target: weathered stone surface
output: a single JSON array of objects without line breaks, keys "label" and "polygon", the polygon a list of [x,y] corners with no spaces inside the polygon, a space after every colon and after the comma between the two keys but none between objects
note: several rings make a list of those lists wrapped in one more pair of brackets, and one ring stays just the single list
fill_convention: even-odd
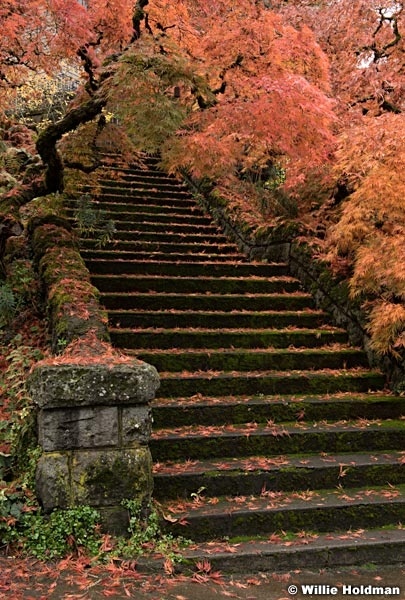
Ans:
[{"label": "weathered stone surface", "polygon": [[150,407],[142,405],[144,406],[138,406],[124,407],[122,410],[122,443],[124,446],[131,445],[134,443],[146,443],[150,440],[152,421]]},{"label": "weathered stone surface", "polygon": [[122,450],[110,450],[102,451],[92,450],[77,452],[73,455],[71,473],[73,504],[85,504],[93,506],[103,506],[120,505],[121,501],[126,498],[137,499],[142,499],[151,495],[153,484],[151,455],[147,446]]},{"label": "weathered stone surface", "polygon": [[56,508],[67,508],[70,504],[70,489],[69,458],[66,454],[56,453],[46,454],[41,456],[37,465],[36,476],[36,493],[46,513]]},{"label": "weathered stone surface", "polygon": [[58,365],[40,365],[34,370],[29,379],[30,393],[40,408],[56,408],[82,406],[137,404],[146,403],[153,398],[159,383],[159,377],[155,368],[149,364],[134,360],[130,363],[120,363],[110,366],[105,364],[81,365],[74,364]]},{"label": "weathered stone surface", "polygon": [[105,446],[118,446],[118,411],[116,407],[81,407],[40,411],[38,419],[39,432],[39,443],[45,451],[81,448],[89,448]]}]

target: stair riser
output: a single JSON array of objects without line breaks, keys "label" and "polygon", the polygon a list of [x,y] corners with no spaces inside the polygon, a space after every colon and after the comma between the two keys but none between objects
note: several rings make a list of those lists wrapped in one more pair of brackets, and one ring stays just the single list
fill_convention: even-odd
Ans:
[{"label": "stair riser", "polygon": [[153,458],[159,462],[171,460],[176,461],[190,459],[194,460],[213,459],[220,459],[224,457],[275,456],[290,454],[321,453],[336,453],[363,451],[401,450],[405,443],[405,432],[393,430],[358,430],[320,431],[302,431],[293,433],[289,435],[276,435],[277,431],[283,432],[282,428],[275,430],[275,435],[262,433],[257,434],[253,431],[247,435],[232,435],[231,433],[217,437],[200,436],[188,437],[157,438],[153,437],[150,444]]},{"label": "stair riser", "polygon": [[[169,243],[145,241],[123,241],[115,240],[104,246],[104,249],[129,252],[128,251],[156,252],[169,253],[175,252],[192,254],[200,250],[200,245],[193,243],[189,244],[185,243]],[[225,244],[210,244],[206,243],[205,248],[207,254],[220,253],[221,255],[234,254],[235,247]],[[100,252],[100,248],[97,245],[97,241],[89,239],[83,238],[80,241],[81,248],[89,249],[94,249]]]},{"label": "stair riser", "polygon": [[182,223],[176,224],[160,223],[158,219],[154,221],[156,222],[139,220],[129,221],[119,221],[115,220],[114,224],[116,231],[123,232],[144,232],[172,234],[186,234],[206,236],[216,235],[218,232],[218,228],[213,225],[199,225]]},{"label": "stair riser", "polygon": [[266,424],[269,420],[278,423],[294,422],[302,418],[307,422],[334,421],[364,419],[368,420],[385,419],[400,419],[404,413],[403,404],[400,398],[394,398],[387,400],[357,400],[354,396],[353,400],[311,400],[271,402],[257,401],[242,401],[234,404],[210,403],[187,406],[179,402],[177,406],[166,406],[156,401],[153,406],[153,412],[154,428],[160,428],[190,426],[197,424],[210,426],[214,425],[239,424],[250,422]]},{"label": "stair riser", "polygon": [[[213,305],[217,311],[250,310],[255,311],[278,310],[304,310],[308,308],[313,308],[313,299],[308,295],[287,296],[280,295],[256,297],[230,296],[209,296],[165,295],[127,294],[119,295],[103,293],[101,300],[106,309],[120,309],[129,310],[133,309],[156,310],[192,310],[197,311],[212,310]],[[336,335],[335,341],[346,340],[348,336]],[[271,337],[264,347],[271,345]],[[146,341],[144,347],[150,347]],[[120,343],[117,338],[116,343]]]},{"label": "stair riser", "polygon": [[163,263],[148,261],[143,263],[136,261],[127,261],[122,260],[97,260],[87,259],[86,264],[92,274],[137,274],[160,275],[163,277],[233,277],[247,277],[250,275],[264,277],[274,277],[288,275],[287,267],[283,265],[262,265],[253,266],[242,264],[223,264],[207,263],[203,264],[177,263]]},{"label": "stair riser", "polygon": [[278,377],[266,376],[241,378],[243,377],[209,379],[180,377],[176,379],[167,379],[161,378],[161,384],[157,394],[158,398],[167,397],[192,396],[200,393],[209,396],[219,396],[245,394],[263,394],[267,395],[280,394],[312,394],[316,393],[323,394],[342,392],[366,392],[370,390],[377,390],[383,388],[383,380],[381,376],[366,376],[362,377],[338,375],[327,377],[315,376],[311,378],[298,375],[294,376]]},{"label": "stair riser", "polygon": [[[122,211],[121,212],[105,210],[96,204],[91,208],[105,218],[113,219],[118,230],[126,228],[122,225],[130,222],[139,223],[157,223],[169,225],[175,224],[193,226],[213,226],[212,219],[202,216],[195,215],[189,211],[185,214],[177,214],[173,211],[164,213],[154,212],[150,212],[144,207],[144,212]],[[72,219],[76,219],[77,213],[77,208],[75,209],[67,209],[66,214]]]},{"label": "stair riser", "polygon": [[[187,219],[188,216],[196,216],[200,218],[204,215],[198,207],[194,204],[186,205],[180,202],[179,206],[163,205],[159,202],[153,203],[147,203],[143,201],[139,204],[130,201],[126,202],[119,198],[114,198],[115,201],[109,202],[97,196],[97,199],[92,199],[91,208],[97,211],[101,210],[105,214],[112,218],[126,214],[131,215],[131,219],[136,218],[136,214],[165,215],[171,219],[174,215],[179,216]],[[72,214],[77,211],[79,204],[78,200],[71,200],[66,202],[67,214]]]},{"label": "stair riser", "polygon": [[82,257],[86,260],[111,260],[116,261],[115,266],[119,260],[128,261],[156,261],[167,264],[172,262],[187,263],[193,263],[197,262],[202,263],[207,262],[227,262],[240,260],[240,256],[236,254],[184,254],[166,253],[153,251],[149,252],[114,251],[110,250],[98,250],[81,250]]},{"label": "stair riser", "polygon": [[[228,575],[235,574],[239,577],[244,576],[248,573],[289,573],[294,570],[314,570],[318,572],[322,569],[334,569],[368,565],[382,565],[382,566],[398,564],[398,570],[405,561],[405,547],[403,535],[400,539],[389,539],[385,534],[385,539],[362,543],[362,539],[355,535],[349,536],[345,540],[339,539],[331,541],[329,535],[327,540],[315,546],[297,542],[288,547],[283,545],[269,544],[264,547],[253,545],[248,551],[238,548],[238,552],[202,550],[196,552],[190,551],[187,558],[187,551],[183,553],[183,562],[176,568],[189,575],[190,565],[194,568],[196,562],[209,561],[212,571],[218,571]],[[141,558],[137,564],[137,570],[150,574],[151,570],[156,564],[156,560],[146,562],[144,569]],[[392,586],[396,586],[397,578],[392,581]],[[318,598],[326,598],[324,595]]]},{"label": "stair riser", "polygon": [[124,179],[128,177],[140,178],[142,180],[154,179],[152,180],[160,179],[164,182],[169,183],[178,182],[173,175],[166,174],[164,171],[159,170],[156,165],[152,165],[150,169],[145,167],[145,169],[136,166],[120,165],[106,165],[105,169],[107,174],[111,173],[113,174],[111,178],[115,180],[117,176],[122,176]]},{"label": "stair riser", "polygon": [[185,278],[169,277],[164,278],[144,276],[136,278],[126,277],[122,278],[111,276],[96,275],[92,277],[93,284],[102,292],[147,292],[152,291],[168,293],[174,293],[178,292],[185,293],[240,294],[248,293],[255,294],[266,294],[287,292],[291,293],[299,290],[299,282],[292,280],[281,280],[229,278],[218,279],[212,278]]},{"label": "stair riser", "polygon": [[246,352],[216,354],[212,352],[205,354],[199,353],[193,354],[190,350],[184,354],[164,354],[162,350],[159,356],[155,353],[148,353],[141,350],[137,358],[155,366],[158,371],[180,372],[185,371],[245,371],[276,370],[280,371],[304,369],[308,370],[315,369],[337,369],[361,367],[369,366],[365,353],[359,352],[344,353],[334,352],[293,353],[287,354],[274,352],[270,353]]},{"label": "stair riser", "polygon": [[[213,331],[212,333],[184,331],[160,333],[148,333],[139,331],[111,330],[111,338],[113,343],[119,347],[128,349],[147,348],[159,348],[163,349],[174,348],[210,348],[214,349],[234,347],[243,348],[286,348],[291,345],[298,347],[316,348],[329,343],[341,343],[347,341],[347,334],[339,331],[316,331],[302,332],[298,330],[290,331],[251,331],[239,333],[229,332],[225,330],[221,332]],[[252,389],[249,393],[254,393]]]},{"label": "stair riser", "polygon": [[403,522],[405,518],[405,503],[399,502],[395,504],[356,505],[349,507],[339,507],[311,508],[300,510],[284,510],[258,513],[251,511],[234,514],[226,514],[204,518],[192,518],[188,515],[189,524],[185,526],[176,525],[166,528],[177,535],[182,535],[197,541],[204,541],[212,539],[269,534],[284,531],[316,531],[320,532],[356,530],[369,527],[371,522],[376,527],[388,525],[394,522]]},{"label": "stair riser", "polygon": [[125,328],[152,327],[161,328],[189,327],[212,328],[220,328],[224,329],[231,328],[251,328],[264,329],[268,328],[281,329],[292,325],[298,328],[314,329],[327,322],[324,315],[313,313],[301,314],[303,313],[273,314],[269,315],[257,313],[256,314],[236,313],[229,314],[225,313],[214,313],[194,312],[190,314],[179,312],[175,314],[169,312],[141,313],[119,311],[109,315],[110,324],[114,327],[119,326]]},{"label": "stair riser", "polygon": [[[189,192],[180,190],[168,192],[170,191],[155,189],[144,189],[144,190],[134,187],[133,189],[129,186],[124,185],[123,187],[114,186],[109,184],[108,185],[104,184],[98,188],[99,195],[107,196],[111,194],[123,197],[138,198],[143,198],[147,199],[151,198],[160,199],[179,199],[194,202]],[[83,190],[84,193],[91,193],[95,190],[86,186],[85,186]]]},{"label": "stair riser", "polygon": [[161,177],[153,178],[140,177],[127,175],[116,180],[110,179],[103,179],[99,180],[99,183],[102,187],[127,189],[131,191],[151,192],[176,193],[182,192],[189,195],[190,193],[181,183],[175,182],[170,182],[166,179],[162,179]]},{"label": "stair riser", "polygon": [[323,468],[310,469],[289,467],[277,469],[271,472],[217,472],[210,474],[188,474],[154,475],[154,497],[159,500],[182,498],[189,501],[196,490],[203,489],[204,497],[260,496],[263,491],[287,492],[289,491],[333,489],[341,485],[345,488],[367,486],[374,486],[396,485],[405,483],[405,469],[399,464],[392,465],[358,466],[345,467],[346,476],[342,477],[339,465],[327,466]]},{"label": "stair riser", "polygon": [[110,191],[98,192],[92,196],[99,208],[103,208],[103,204],[131,204],[140,208],[153,206],[162,207],[171,207],[176,209],[181,208],[186,209],[190,211],[196,208],[196,204],[193,199],[186,197],[181,197],[179,198],[171,196],[162,198],[162,197],[147,196],[136,194],[118,194],[116,189]]},{"label": "stair riser", "polygon": [[[142,241],[151,242],[156,244],[161,242],[166,243],[169,241],[173,244],[194,244],[194,252],[207,247],[206,244],[212,244],[227,243],[225,236],[217,235],[207,235],[188,233],[183,234],[177,233],[167,233],[167,234],[151,231],[134,231],[126,230],[124,231],[116,231],[113,235],[114,244],[118,240],[130,242],[134,243]],[[95,235],[103,230],[95,230]]]}]

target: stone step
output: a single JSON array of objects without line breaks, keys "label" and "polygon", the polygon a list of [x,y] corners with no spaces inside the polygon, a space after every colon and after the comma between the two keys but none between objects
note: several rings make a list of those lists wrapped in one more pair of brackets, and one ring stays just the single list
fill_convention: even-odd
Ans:
[{"label": "stone step", "polygon": [[314,310],[290,311],[267,311],[257,312],[232,310],[232,312],[216,311],[204,311],[178,310],[173,309],[169,310],[126,310],[109,310],[109,323],[114,328],[189,328],[203,328],[212,329],[216,328],[229,329],[247,328],[252,329],[281,329],[293,326],[297,328],[315,329],[328,323],[328,316],[321,311]]},{"label": "stone step", "polygon": [[[302,292],[296,292],[292,294],[256,294],[252,295],[234,294],[194,294],[172,293],[130,293],[126,292],[114,293],[105,291],[101,295],[101,301],[107,309],[127,310],[138,309],[161,311],[162,310],[175,310],[212,311],[214,306],[216,310],[229,312],[245,310],[262,311],[271,310],[276,311],[280,310],[295,311],[305,310],[314,307],[313,299],[309,294]],[[346,335],[333,338],[339,342],[347,339]],[[322,329],[318,330],[316,335],[322,335]],[[214,332],[210,332],[209,336],[215,336]]]},{"label": "stone step", "polygon": [[217,460],[257,456],[268,457],[284,455],[296,455],[318,453],[374,452],[378,451],[382,452],[401,451],[405,442],[405,433],[402,421],[393,419],[386,422],[367,422],[363,419],[348,421],[314,422],[260,423],[252,422],[240,424],[216,425],[198,425],[154,430],[150,446],[154,460],[160,463],[171,461],[177,462],[191,460]]},{"label": "stone step", "polygon": [[166,529],[176,535],[182,535],[197,541],[220,540],[231,540],[238,536],[267,535],[276,534],[282,531],[295,532],[305,531],[328,532],[366,528],[372,523],[374,527],[382,527],[403,522],[405,517],[405,494],[404,485],[393,488],[388,487],[360,488],[350,490],[327,490],[316,492],[277,493],[273,492],[265,493],[261,497],[251,498],[227,499],[221,498],[214,504],[208,500],[197,502],[164,503],[162,507],[165,515],[176,522],[167,523]]},{"label": "stone step", "polygon": [[[209,245],[226,244],[226,237],[219,234],[185,233],[167,233],[152,231],[135,231],[127,230],[125,231],[115,231],[111,243],[115,247],[121,241],[135,243],[149,242],[159,247],[161,243],[182,244],[194,245],[194,252],[199,252],[209,247]],[[97,245],[97,237],[103,234],[103,229],[95,229],[94,233]]]},{"label": "stone step", "polygon": [[[175,234],[184,235],[188,234],[204,236],[210,236],[214,235],[218,232],[218,228],[214,225],[201,225],[182,223],[175,223],[171,224],[163,222],[159,222],[157,218],[155,222],[136,220],[128,221],[114,220],[114,226],[116,231],[135,232],[165,233],[167,235]],[[76,223],[75,219],[71,219],[72,225]]]},{"label": "stone step", "polygon": [[185,185],[178,181],[174,180],[163,179],[161,175],[155,178],[151,177],[147,178],[143,175],[138,176],[132,172],[116,179],[103,178],[98,181],[99,186],[111,188],[120,188],[138,192],[138,191],[150,193],[149,191],[155,192],[175,193],[182,192],[190,196],[190,192]]},{"label": "stone step", "polygon": [[138,206],[144,206],[173,207],[177,210],[182,208],[187,210],[198,209],[196,204],[192,197],[181,195],[178,197],[172,195],[163,197],[150,195],[147,196],[133,193],[129,194],[118,193],[119,189],[115,188],[105,191],[98,189],[94,190],[90,189],[83,190],[83,194],[87,194],[91,195],[94,201],[100,204],[122,204]]},{"label": "stone step", "polygon": [[88,261],[93,260],[101,260],[114,261],[115,264],[120,261],[138,261],[142,263],[149,261],[159,262],[159,264],[182,263],[209,263],[230,262],[234,265],[237,261],[243,263],[247,260],[239,254],[217,254],[213,253],[197,254],[175,253],[154,251],[150,252],[146,251],[106,250],[97,248],[93,250],[89,249],[82,249],[81,254],[84,259]]},{"label": "stone step", "polygon": [[[139,228],[136,230],[125,230],[115,231],[113,235],[113,244],[117,241],[138,242],[151,242],[157,244],[170,242],[173,244],[194,244],[194,250],[208,247],[208,244],[226,244],[227,240],[225,236],[213,233],[208,234],[188,232],[189,233],[171,232],[166,233],[150,230],[148,228],[144,231]],[[102,235],[103,229],[95,229],[93,233],[96,237]]]},{"label": "stone step", "polygon": [[[236,247],[228,243],[219,244],[206,242],[204,245],[196,242],[188,243],[181,242],[179,243],[174,242],[150,241],[148,239],[138,240],[119,240],[115,239],[103,245],[103,249],[108,250],[121,251],[126,252],[130,251],[157,252],[162,252],[166,254],[170,254],[178,252],[182,254],[186,253],[193,254],[197,252],[204,251],[208,254],[218,253],[222,255],[225,254],[234,255]],[[99,243],[97,239],[81,238],[80,243],[81,248],[86,249],[94,249],[99,250]]]},{"label": "stone step", "polygon": [[279,263],[273,264],[230,262],[226,263],[222,262],[218,263],[209,261],[192,263],[191,261],[183,262],[164,262],[149,260],[142,261],[136,260],[131,261],[121,258],[113,260],[91,258],[86,260],[86,264],[92,274],[138,274],[161,275],[166,278],[169,277],[191,277],[195,278],[202,277],[265,277],[270,278],[287,276],[288,272],[287,265]]},{"label": "stone step", "polygon": [[400,420],[404,412],[404,401],[400,397],[379,392],[371,392],[360,394],[339,392],[334,394],[314,395],[297,394],[293,395],[242,395],[208,397],[199,393],[190,397],[156,398],[152,403],[154,425],[156,429],[169,427],[173,428],[198,425],[203,426],[255,423],[266,423],[299,422],[305,420],[309,422],[363,420],[366,427],[377,421],[393,419]]},{"label": "stone step", "polygon": [[372,453],[366,452],[334,454],[329,453],[273,456],[255,456],[239,458],[222,458],[218,460],[197,460],[185,462],[156,462],[154,466],[154,497],[159,500],[176,499],[191,500],[198,489],[203,497],[233,496],[259,496],[266,491],[282,492],[334,488],[346,489],[351,487],[396,485],[405,483],[405,470],[403,466],[403,454],[399,452],[384,452],[378,451]]},{"label": "stone step", "polygon": [[140,328],[136,329],[110,328],[110,332],[113,343],[119,347],[128,350],[132,349],[153,348],[157,349],[178,348],[188,349],[195,348],[211,349],[220,348],[251,348],[258,349],[298,347],[314,348],[336,343],[347,343],[347,332],[337,329],[267,329],[242,329],[232,330],[203,329],[197,328],[193,330],[183,329],[154,329]]},{"label": "stone step", "polygon": [[[99,217],[112,219],[118,228],[121,228],[123,223],[152,223],[181,224],[194,225],[198,226],[203,225],[212,226],[213,223],[211,218],[197,212],[188,210],[178,213],[170,207],[164,207],[167,209],[162,211],[157,210],[153,211],[144,205],[138,207],[135,205],[120,205],[124,210],[107,210],[102,203],[96,202],[91,202],[88,209],[96,211]],[[80,212],[80,204],[76,202],[76,206],[66,207],[66,213],[71,219],[76,220],[78,209]],[[132,208],[138,210],[125,210]],[[159,209],[156,206],[151,208]]]},{"label": "stone step", "polygon": [[207,372],[181,373],[161,372],[160,377],[161,384],[156,396],[161,398],[166,397],[177,397],[182,394],[192,396],[199,393],[209,396],[216,396],[256,394],[263,394],[267,395],[304,393],[309,394],[330,394],[338,392],[364,392],[378,390],[384,388],[384,378],[379,372],[358,368],[351,370],[338,370],[308,371],[304,370],[284,372],[264,371],[246,372]]},{"label": "stone step", "polygon": [[365,352],[357,349],[321,347],[316,349],[293,349],[295,348],[257,350],[253,348],[243,349],[206,349],[198,350],[191,348],[181,349],[177,348],[164,350],[160,349],[150,350],[143,348],[136,354],[139,359],[151,364],[159,371],[179,372],[184,371],[236,371],[240,372],[249,371],[269,370],[286,371],[290,370],[343,369],[349,369],[368,366],[368,361]]},{"label": "stone step", "polygon": [[[180,187],[182,186],[176,186],[175,191],[167,191],[164,189],[159,189],[156,185],[155,187],[145,186],[144,189],[126,184],[115,185],[116,182],[106,182],[97,187],[98,196],[102,195],[107,196],[112,195],[124,197],[138,198],[157,199],[179,200],[191,202],[194,202],[192,197],[189,191]],[[84,185],[81,191],[86,194],[94,192],[94,187]]]},{"label": "stone step", "polygon": [[[149,204],[145,202],[138,204],[131,202],[108,202],[97,196],[90,199],[90,208],[97,211],[101,211],[111,218],[120,217],[125,214],[132,219],[137,218],[137,214],[146,214],[151,216],[156,215],[170,219],[180,217],[187,220],[188,217],[207,218],[201,208],[194,204],[189,205],[162,205],[158,202],[154,204]],[[80,198],[76,199],[71,199],[66,202],[66,210],[69,215],[76,213],[80,205]]]},{"label": "stone step", "polygon": [[[398,589],[395,594],[401,593],[401,587],[398,583],[398,573],[405,558],[405,529],[399,525],[385,528],[363,528],[357,531],[352,528],[346,531],[329,532],[324,534],[304,530],[295,534],[280,532],[271,536],[235,542],[226,541],[222,542],[195,543],[181,552],[182,561],[178,563],[176,572],[189,574],[190,568],[197,564],[210,566],[210,572],[220,572],[227,575],[253,573],[278,573],[312,569],[320,570],[333,569],[333,575],[338,567],[344,569],[358,565],[399,565],[392,570],[396,573],[391,587]],[[137,571],[145,573],[161,573],[164,569],[163,559],[159,561],[155,556],[151,559],[140,557],[137,562]],[[356,580],[351,584],[347,584],[347,594],[357,595],[363,593]],[[369,585],[381,590],[381,582],[368,579],[367,584],[363,586],[366,593]],[[337,578],[334,574],[328,588],[333,588]],[[318,581],[318,586],[324,585],[325,574]],[[323,595],[318,598],[330,598]]]},{"label": "stone step", "polygon": [[268,294],[285,292],[290,293],[298,291],[300,287],[299,281],[291,277],[274,277],[270,278],[258,277],[201,277],[173,276],[161,277],[157,275],[128,275],[123,278],[119,275],[101,275],[93,274],[92,279],[93,284],[102,292],[145,292],[149,291],[171,293],[181,292],[191,294],[197,293],[214,294]]},{"label": "stone step", "polygon": [[105,173],[104,180],[139,181],[143,183],[170,185],[179,185],[183,186],[182,182],[178,181],[173,175],[168,175],[161,171],[145,168],[145,170],[137,168],[116,168],[110,167]]}]

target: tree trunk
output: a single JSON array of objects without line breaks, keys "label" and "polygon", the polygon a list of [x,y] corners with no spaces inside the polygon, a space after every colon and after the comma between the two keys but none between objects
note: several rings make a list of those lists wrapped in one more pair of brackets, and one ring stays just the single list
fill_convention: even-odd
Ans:
[{"label": "tree trunk", "polygon": [[48,194],[58,191],[63,191],[63,161],[56,147],[57,143],[64,134],[76,129],[79,125],[90,121],[99,114],[106,103],[106,99],[100,95],[97,95],[92,98],[78,107],[68,111],[64,117],[59,121],[48,126],[39,136],[36,145],[37,150],[42,160],[46,167],[45,176],[45,186]]}]

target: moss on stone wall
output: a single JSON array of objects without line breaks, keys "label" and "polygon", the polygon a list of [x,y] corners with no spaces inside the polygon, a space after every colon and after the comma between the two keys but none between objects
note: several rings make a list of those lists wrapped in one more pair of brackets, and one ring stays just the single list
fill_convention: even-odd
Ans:
[{"label": "moss on stone wall", "polygon": [[[68,221],[62,216],[53,214],[32,217],[27,225],[35,260],[43,286],[52,337],[52,348],[56,353],[75,339],[85,335],[90,331],[95,331],[98,337],[103,340],[109,340],[107,325],[107,315],[101,308],[99,304],[99,291],[91,284],[89,272],[79,252],[77,239]],[[45,199],[43,206],[48,205]]]}]

